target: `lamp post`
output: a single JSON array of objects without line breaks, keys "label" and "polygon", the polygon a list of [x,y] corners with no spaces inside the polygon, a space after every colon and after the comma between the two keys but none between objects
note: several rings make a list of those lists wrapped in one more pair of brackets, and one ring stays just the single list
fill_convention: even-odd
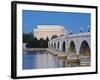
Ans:
[{"label": "lamp post", "polygon": [[90,26],[88,24],[88,32],[90,32]]},{"label": "lamp post", "polygon": [[70,34],[74,34],[73,33],[71,29]]},{"label": "lamp post", "polygon": [[81,27],[80,30],[80,32],[83,32],[83,27]]}]

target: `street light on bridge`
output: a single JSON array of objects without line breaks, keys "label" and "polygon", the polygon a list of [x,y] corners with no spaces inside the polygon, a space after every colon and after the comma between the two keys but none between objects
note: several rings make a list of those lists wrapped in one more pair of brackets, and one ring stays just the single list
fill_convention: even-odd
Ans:
[{"label": "street light on bridge", "polygon": [[71,29],[70,34],[73,34],[73,31]]},{"label": "street light on bridge", "polygon": [[83,32],[83,27],[81,27],[80,30],[80,32]]},{"label": "street light on bridge", "polygon": [[90,32],[90,26],[88,24],[88,32]]}]

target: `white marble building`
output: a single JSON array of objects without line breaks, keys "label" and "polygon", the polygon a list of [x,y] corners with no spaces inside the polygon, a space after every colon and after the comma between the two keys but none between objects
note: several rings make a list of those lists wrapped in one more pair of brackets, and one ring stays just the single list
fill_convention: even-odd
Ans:
[{"label": "white marble building", "polygon": [[38,39],[42,38],[45,39],[48,37],[50,40],[53,35],[61,36],[59,35],[64,35],[65,34],[64,27],[65,26],[57,25],[38,25],[36,30],[35,28],[34,31],[34,37],[36,37]]}]

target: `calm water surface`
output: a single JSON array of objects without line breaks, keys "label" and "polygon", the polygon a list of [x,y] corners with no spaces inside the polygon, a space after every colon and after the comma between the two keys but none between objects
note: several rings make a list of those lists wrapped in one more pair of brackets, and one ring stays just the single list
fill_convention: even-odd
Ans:
[{"label": "calm water surface", "polygon": [[57,56],[53,56],[51,53],[45,52],[24,52],[23,57],[23,69],[35,69],[48,68],[57,68],[64,67],[68,64],[66,64],[66,60],[62,59],[58,59]]}]

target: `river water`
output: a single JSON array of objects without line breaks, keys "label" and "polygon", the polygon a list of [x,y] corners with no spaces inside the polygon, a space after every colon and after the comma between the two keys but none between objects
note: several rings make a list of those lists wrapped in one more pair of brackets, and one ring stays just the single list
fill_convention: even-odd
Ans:
[{"label": "river water", "polygon": [[50,53],[43,51],[45,52],[40,51],[42,52],[35,52],[29,51],[25,52],[24,50],[23,59],[23,69],[35,69],[48,68],[55,68],[66,67],[67,65],[67,64],[66,60],[62,59],[58,59],[58,57],[53,55]]}]

